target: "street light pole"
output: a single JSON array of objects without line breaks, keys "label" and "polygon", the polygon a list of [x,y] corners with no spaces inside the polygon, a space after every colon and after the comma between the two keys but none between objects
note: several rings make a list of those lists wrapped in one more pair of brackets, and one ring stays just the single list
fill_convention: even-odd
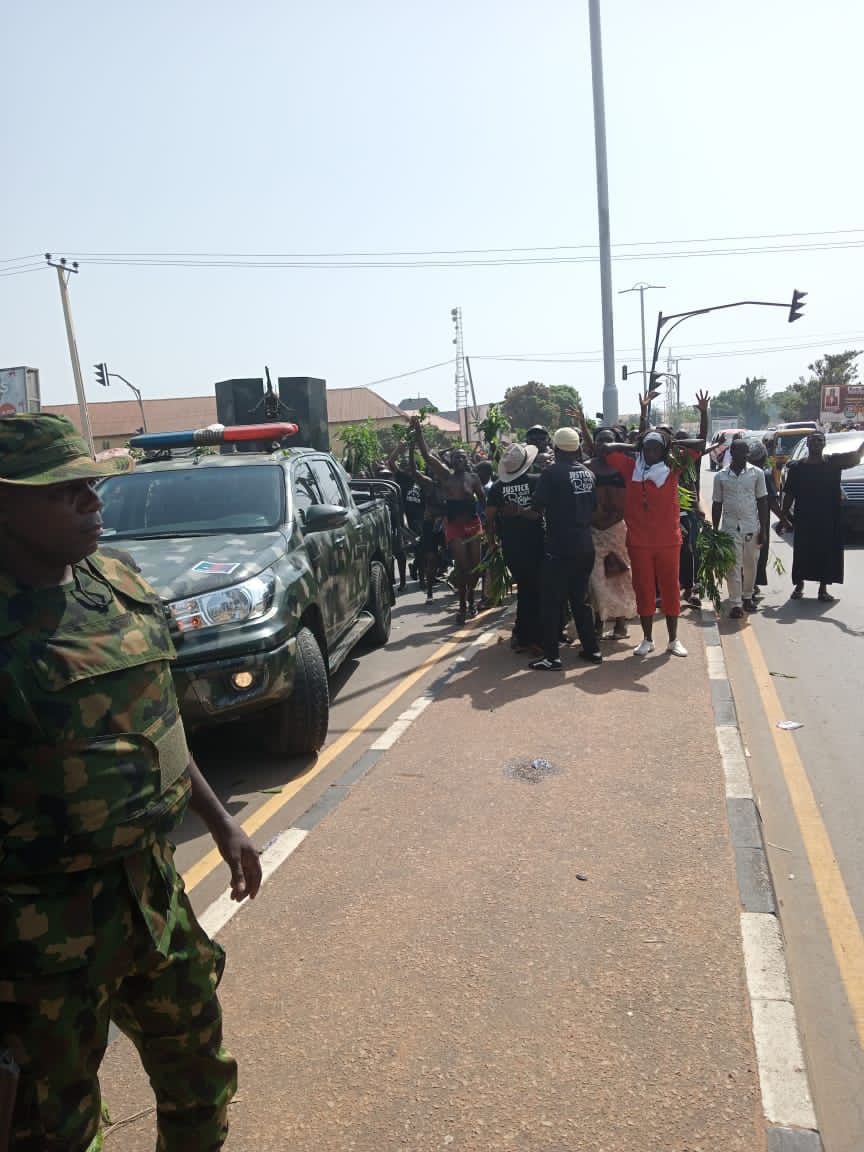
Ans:
[{"label": "street light pole", "polygon": [[605,107],[603,81],[602,52],[599,0],[588,0],[590,32],[594,120],[595,151],[598,215],[604,374],[603,400],[604,420],[608,426],[618,420],[618,392],[615,377],[613,317],[612,305],[611,252],[605,122]]},{"label": "street light pole", "polygon": [[642,364],[643,380],[647,380],[648,373],[647,368],[647,354],[645,320],[644,294],[647,290],[662,289],[666,289],[664,285],[649,284],[644,282],[640,282],[628,289],[620,290],[618,294],[626,294],[632,292],[638,291],[640,296],[640,309],[642,352]]},{"label": "street light pole", "polygon": [[68,292],[68,279],[71,274],[79,272],[77,261],[68,266],[66,258],[61,258],[58,262],[54,262],[50,253],[45,253],[47,264],[57,270],[60,292],[74,381],[76,389],[82,433],[91,456],[95,458],[95,453],[77,345],[73,327]]}]

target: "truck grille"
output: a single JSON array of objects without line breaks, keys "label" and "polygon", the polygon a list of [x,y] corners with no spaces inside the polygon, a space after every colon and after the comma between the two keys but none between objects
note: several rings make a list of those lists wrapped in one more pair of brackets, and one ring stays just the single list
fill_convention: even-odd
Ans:
[{"label": "truck grille", "polygon": [[864,479],[841,480],[841,487],[846,500],[858,502],[864,502]]}]

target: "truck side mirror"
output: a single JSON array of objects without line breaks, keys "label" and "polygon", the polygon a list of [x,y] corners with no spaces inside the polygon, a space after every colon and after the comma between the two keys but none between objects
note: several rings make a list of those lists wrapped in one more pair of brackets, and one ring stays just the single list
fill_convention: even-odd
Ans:
[{"label": "truck side mirror", "polygon": [[315,504],[306,509],[303,527],[304,533],[311,533],[332,530],[343,526],[349,517],[348,509],[337,505]]}]

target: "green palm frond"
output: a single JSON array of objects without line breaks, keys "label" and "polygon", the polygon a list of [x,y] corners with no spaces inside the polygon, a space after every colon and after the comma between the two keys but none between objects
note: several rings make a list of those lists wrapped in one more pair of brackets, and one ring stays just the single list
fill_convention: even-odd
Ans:
[{"label": "green palm frond", "polygon": [[501,548],[496,545],[473,571],[481,577],[485,576],[485,597],[491,606],[496,607],[501,605],[512,590],[512,579],[508,568],[505,562]]},{"label": "green palm frond", "polygon": [[703,592],[713,603],[715,610],[719,612],[722,599],[722,583],[736,564],[736,552],[733,538],[727,533],[717,529],[705,523],[696,540],[697,571],[697,582]]}]

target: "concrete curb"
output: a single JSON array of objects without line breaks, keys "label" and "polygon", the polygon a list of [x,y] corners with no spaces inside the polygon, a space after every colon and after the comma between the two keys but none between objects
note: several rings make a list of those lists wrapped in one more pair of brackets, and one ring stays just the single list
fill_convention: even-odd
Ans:
[{"label": "concrete curb", "polygon": [[768,1127],[768,1152],[823,1152],[810,1090],[785,959],[785,947],[763,837],[760,816],[753,797],[752,786],[714,610],[702,608],[709,681],[715,718],[715,732],[724,773],[727,814],[736,863],[740,902],[740,925],[763,1109]]}]

